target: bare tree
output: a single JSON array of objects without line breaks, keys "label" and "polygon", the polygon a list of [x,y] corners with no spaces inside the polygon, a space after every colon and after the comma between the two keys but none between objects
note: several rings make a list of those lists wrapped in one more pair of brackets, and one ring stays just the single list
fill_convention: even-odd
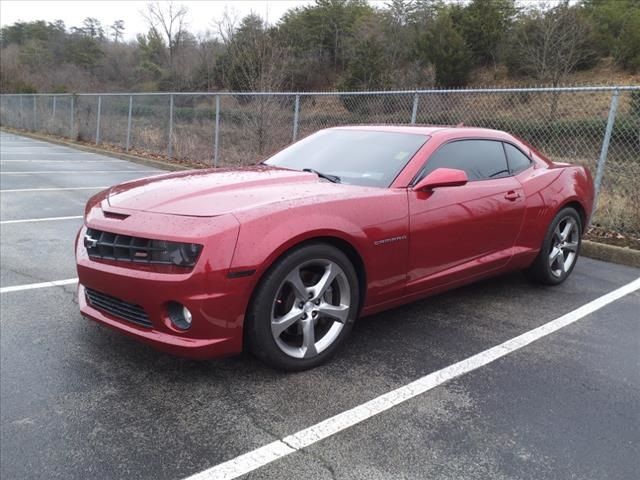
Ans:
[{"label": "bare tree", "polygon": [[222,47],[218,39],[214,38],[209,30],[202,34],[198,34],[198,59],[199,63],[198,72],[200,76],[200,80],[206,91],[212,91],[216,83],[216,70],[219,58],[221,55]]},{"label": "bare tree", "polygon": [[[282,90],[288,77],[286,65],[286,50],[276,39],[274,33],[258,15],[250,14],[237,23],[236,19],[226,11],[222,19],[217,23],[219,36],[225,48],[223,60],[223,84],[231,91],[272,92]],[[261,155],[274,148],[273,135],[273,125],[281,111],[277,98],[273,96],[263,95],[252,97],[239,97],[239,102],[251,104],[252,115],[248,115],[246,121],[246,133],[248,137],[255,136],[255,151]]]},{"label": "bare tree", "polygon": [[413,42],[413,31],[409,25],[416,12],[417,8],[414,0],[391,0],[386,3],[386,9],[381,16],[384,20],[383,28],[379,29],[379,35],[386,37],[385,41],[389,55],[389,71],[396,72],[399,64],[403,62],[406,63],[407,58],[411,55],[412,49],[406,47]]},{"label": "bare tree", "polygon": [[175,56],[186,33],[186,16],[188,12],[187,8],[182,5],[177,5],[172,2],[155,2],[147,4],[147,11],[142,13],[149,25],[149,27],[164,36],[166,40],[169,54],[169,65],[172,78],[175,72]]},{"label": "bare tree", "polygon": [[25,77],[26,70],[20,62],[20,47],[16,44],[12,44],[2,49],[0,57],[0,92],[3,93],[7,92],[12,94],[12,88],[16,80],[20,82],[24,85],[23,77]]},{"label": "bare tree", "polygon": [[[580,15],[577,9],[573,7],[566,1],[550,9],[536,9],[531,11],[522,21],[514,33],[513,38],[514,47],[513,52],[520,72],[556,87],[560,85],[569,73],[573,72],[582,63],[587,61],[593,53],[590,47],[590,26]],[[555,93],[552,100],[550,115],[553,120],[556,116],[558,101],[558,97]]]},{"label": "bare tree", "polygon": [[589,25],[580,17],[575,9],[565,3],[546,11],[536,10],[515,37],[519,52],[523,56],[523,60],[530,65],[531,74],[541,80],[549,82],[554,86],[558,86],[562,80],[592,53],[588,47],[589,33]]}]

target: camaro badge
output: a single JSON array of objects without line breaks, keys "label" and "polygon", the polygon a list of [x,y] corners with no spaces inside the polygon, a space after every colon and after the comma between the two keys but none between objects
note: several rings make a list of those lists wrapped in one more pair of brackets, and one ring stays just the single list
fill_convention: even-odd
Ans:
[{"label": "camaro badge", "polygon": [[85,235],[84,238],[84,244],[86,248],[93,248],[97,246],[98,240],[93,238],[89,235]]},{"label": "camaro badge", "polygon": [[380,240],[374,241],[374,245],[377,246],[394,242],[405,240],[407,239],[407,235],[400,235],[402,236],[398,236]]}]

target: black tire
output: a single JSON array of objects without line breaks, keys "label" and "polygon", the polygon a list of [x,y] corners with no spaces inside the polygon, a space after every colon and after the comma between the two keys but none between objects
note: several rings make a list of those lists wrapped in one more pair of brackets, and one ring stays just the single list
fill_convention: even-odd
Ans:
[{"label": "black tire", "polygon": [[[548,285],[558,285],[564,282],[569,276],[573,270],[579,257],[583,227],[581,218],[578,212],[572,207],[566,207],[557,214],[549,226],[539,253],[532,265],[525,272],[527,277],[533,282]],[[556,232],[556,228],[572,221],[575,225],[577,230],[574,241],[576,245],[573,260],[570,265],[565,270],[564,267],[554,269],[551,263],[551,255],[558,247],[562,242],[558,243],[559,239]]]},{"label": "black tire", "polygon": [[[325,362],[336,353],[351,331],[359,309],[359,292],[358,277],[354,267],[345,254],[333,246],[323,243],[311,243],[292,250],[283,255],[266,273],[255,290],[245,321],[245,340],[249,351],[269,366],[286,371],[300,371],[315,367]],[[340,331],[327,348],[310,358],[294,358],[283,351],[272,333],[272,316],[275,311],[276,296],[281,294],[283,286],[287,278],[302,265],[316,261],[328,261],[338,265],[344,274],[341,278],[343,282],[341,287],[348,289],[349,300],[348,319],[344,322],[339,322],[342,326]]]}]

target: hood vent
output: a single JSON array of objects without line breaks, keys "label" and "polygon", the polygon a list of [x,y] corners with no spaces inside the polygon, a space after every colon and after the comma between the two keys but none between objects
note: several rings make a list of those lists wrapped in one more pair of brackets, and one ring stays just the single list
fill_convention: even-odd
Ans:
[{"label": "hood vent", "polygon": [[122,220],[123,220],[129,217],[130,215],[111,212],[103,210],[104,217],[109,219]]}]

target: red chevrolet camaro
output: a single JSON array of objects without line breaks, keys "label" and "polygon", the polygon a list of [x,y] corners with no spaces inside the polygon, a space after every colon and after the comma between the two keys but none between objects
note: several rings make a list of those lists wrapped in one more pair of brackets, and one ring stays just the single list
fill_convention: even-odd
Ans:
[{"label": "red chevrolet camaro", "polygon": [[477,128],[361,126],[324,129],[282,150],[255,167],[233,169],[188,171],[161,175],[116,185],[92,197],[87,203],[84,223],[76,242],[80,311],[87,317],[168,352],[200,359],[237,353],[246,348],[272,366],[293,371],[313,367],[328,359],[344,342],[356,319],[483,278],[522,269],[534,280],[552,285],[562,283],[574,268],[580,249],[581,237],[591,213],[594,193],[591,176],[584,167],[553,163],[525,143],[504,132]]}]

